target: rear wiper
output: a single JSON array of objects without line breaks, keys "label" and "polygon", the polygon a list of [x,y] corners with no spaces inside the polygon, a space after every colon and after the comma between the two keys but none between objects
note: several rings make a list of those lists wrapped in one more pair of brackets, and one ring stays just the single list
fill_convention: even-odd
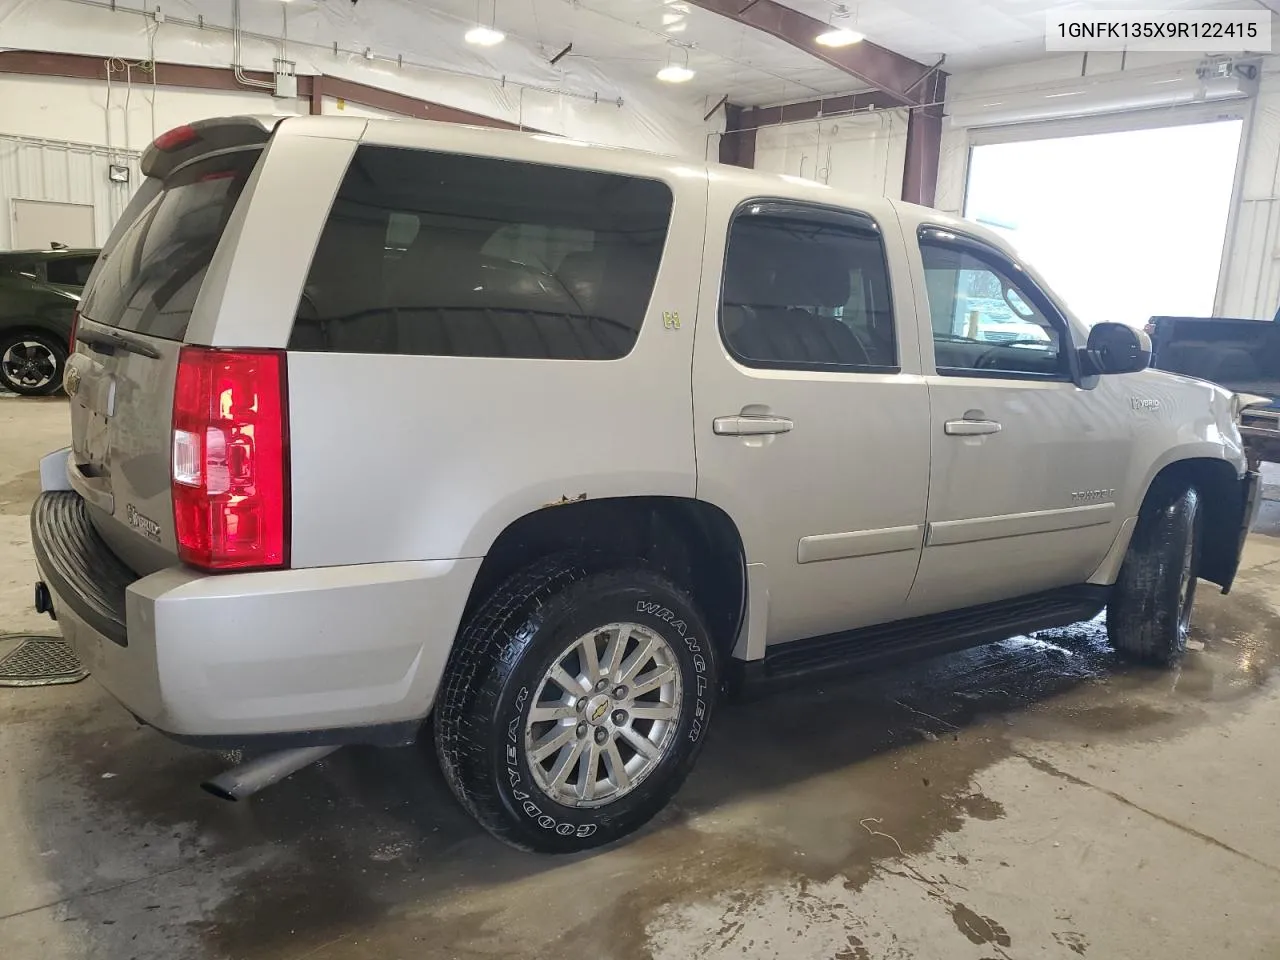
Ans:
[{"label": "rear wiper", "polygon": [[84,343],[107,355],[111,355],[117,349],[159,360],[161,353],[143,339],[115,331],[97,331],[81,328],[77,328],[76,340]]}]

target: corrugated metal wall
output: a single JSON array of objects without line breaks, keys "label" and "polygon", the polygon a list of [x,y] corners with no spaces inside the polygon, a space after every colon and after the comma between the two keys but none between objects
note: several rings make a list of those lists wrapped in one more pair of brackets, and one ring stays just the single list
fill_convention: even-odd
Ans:
[{"label": "corrugated metal wall", "polygon": [[1229,240],[1225,271],[1220,281],[1219,314],[1227,316],[1254,318],[1271,318],[1280,306],[1280,151],[1280,77],[1267,77],[1255,102],[1253,117],[1248,132],[1239,200]]},{"label": "corrugated metal wall", "polygon": [[[139,153],[109,150],[99,146],[12,136],[0,134],[0,204],[4,213],[0,218],[0,249],[11,249],[13,232],[13,199],[23,199],[88,204],[94,206],[96,242],[100,245],[104,243],[140,180]],[[130,180],[124,184],[109,181],[109,168],[112,163],[130,166]]]}]

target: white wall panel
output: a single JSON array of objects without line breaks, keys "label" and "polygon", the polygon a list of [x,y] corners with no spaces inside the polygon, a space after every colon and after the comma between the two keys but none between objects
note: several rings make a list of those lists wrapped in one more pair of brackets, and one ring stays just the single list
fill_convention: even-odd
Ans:
[{"label": "white wall panel", "polygon": [[907,111],[903,110],[886,110],[861,114],[760,128],[756,138],[755,169],[814,179],[840,189],[854,192],[895,197],[901,196],[906,148]]},{"label": "white wall panel", "polygon": [[[586,141],[700,159],[706,155],[708,135],[723,130],[723,110],[704,122],[706,97],[653,81],[651,70],[621,67],[574,55],[552,67],[547,52],[511,39],[498,47],[485,49],[459,42],[465,22],[412,0],[373,5],[245,4],[250,28],[278,37],[283,7],[289,6],[289,38],[284,52],[302,74],[325,74]],[[162,4],[170,18],[157,28],[140,14],[144,0],[121,1],[115,14],[107,2],[74,3],[67,0],[0,0],[3,44],[12,49],[49,50],[95,56],[178,63],[228,68],[233,58],[231,34],[225,30],[231,7],[229,0],[191,0]],[[259,37],[245,37],[241,60],[248,69],[269,70],[282,44]],[[305,112],[296,101],[281,102],[247,88],[225,96],[251,98],[259,112]],[[178,114],[207,108],[185,98],[195,93],[160,89],[156,104],[171,100]],[[149,114],[142,125],[129,127],[131,145],[141,146],[149,140]],[[89,84],[98,113],[87,122],[100,129],[104,84]],[[12,98],[0,92],[0,132],[5,132]],[[145,94],[145,72],[135,68],[134,98]],[[62,105],[44,98],[33,109],[57,112]],[[199,14],[206,17],[206,29],[178,22]],[[82,133],[60,135],[79,140],[93,139]],[[247,111],[218,109],[214,113]]]},{"label": "white wall panel", "polygon": [[[13,198],[88,204],[94,206],[96,242],[101,245],[122,212],[141,176],[136,153],[110,152],[104,147],[0,135],[0,249],[10,249],[13,232]],[[112,183],[107,175],[112,162],[130,166],[130,182],[126,184]]]},{"label": "white wall panel", "polygon": [[1228,244],[1224,273],[1219,286],[1219,313],[1229,316],[1271,318],[1280,306],[1280,77],[1267,77],[1263,82],[1246,135],[1246,146],[1237,207]]}]

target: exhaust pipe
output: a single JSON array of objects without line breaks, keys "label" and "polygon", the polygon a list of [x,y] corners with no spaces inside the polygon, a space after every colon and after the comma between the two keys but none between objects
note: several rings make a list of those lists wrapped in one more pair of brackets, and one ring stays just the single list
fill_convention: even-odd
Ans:
[{"label": "exhaust pipe", "polygon": [[257,758],[237,766],[201,784],[202,789],[219,798],[234,802],[244,799],[285,778],[339,749],[339,745],[326,745],[278,751]]}]

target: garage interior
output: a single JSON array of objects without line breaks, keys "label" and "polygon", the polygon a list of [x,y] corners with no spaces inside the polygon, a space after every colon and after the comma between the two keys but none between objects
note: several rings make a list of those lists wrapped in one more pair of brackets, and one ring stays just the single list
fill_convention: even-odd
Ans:
[{"label": "garage interior", "polygon": [[[140,724],[92,680],[0,688],[0,957],[123,960],[351,960],[591,957],[597,960],[854,960],[1280,957],[1280,767],[1273,757],[1280,730],[1280,471],[1264,464],[1263,502],[1229,595],[1201,584],[1186,657],[1170,672],[1119,663],[1099,619],[849,679],[724,704],[700,761],[674,802],[635,837],[587,854],[551,858],[505,848],[470,819],[451,794],[428,743],[394,749],[347,747],[243,803],[221,803],[197,786],[228,766],[228,755],[183,746]],[[1087,323],[1114,320],[1141,328],[1153,315],[1272,319],[1280,306],[1280,65],[1271,52],[1045,51],[1045,17],[1079,5],[1036,0],[123,0],[0,0],[0,251],[101,248],[142,178],[140,156],[160,133],[199,119],[246,114],[352,116],[480,125],[744,167],[911,202],[978,221],[1018,244]],[[58,626],[34,610],[30,510],[41,489],[39,458],[69,443],[68,397],[0,393],[0,661],[30,638],[56,638]],[[1208,13],[1246,7],[1280,13],[1277,0],[1151,0],[1146,9]]]}]

